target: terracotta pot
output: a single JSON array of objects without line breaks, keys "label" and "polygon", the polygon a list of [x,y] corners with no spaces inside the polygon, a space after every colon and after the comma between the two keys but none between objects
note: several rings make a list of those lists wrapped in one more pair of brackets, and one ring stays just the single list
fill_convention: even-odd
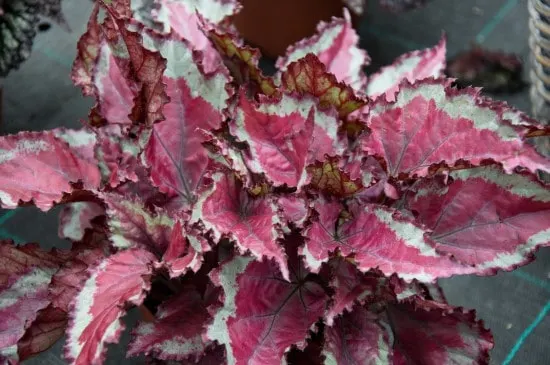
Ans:
[{"label": "terracotta pot", "polygon": [[314,34],[318,23],[322,21],[328,21],[334,16],[339,17],[343,16],[343,9],[344,5],[342,0],[239,0],[244,8],[234,18],[234,22],[238,30],[249,43],[261,49],[263,55],[274,58],[284,54],[287,47],[297,41]]}]

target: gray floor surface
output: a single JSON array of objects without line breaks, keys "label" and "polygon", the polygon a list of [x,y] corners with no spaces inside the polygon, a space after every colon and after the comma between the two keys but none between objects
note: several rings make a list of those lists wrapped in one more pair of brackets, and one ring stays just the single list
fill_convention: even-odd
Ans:
[{"label": "gray floor surface", "polygon": [[[371,6],[360,28],[362,46],[367,49],[374,62],[372,69],[390,62],[403,52],[436,44],[443,29],[448,36],[448,55],[452,57],[475,41],[489,48],[515,52],[527,60],[528,51],[527,0],[433,0],[426,8],[401,15],[393,15],[380,11],[375,4]],[[535,262],[513,273],[502,273],[492,277],[460,277],[441,281],[449,300],[453,304],[475,309],[494,333],[496,346],[492,353],[491,364],[536,365],[550,364],[550,296],[550,249],[541,249]],[[64,10],[73,32],[69,33],[55,26],[48,32],[38,35],[32,56],[21,68],[2,81],[4,89],[4,113],[1,134],[15,133],[22,130],[43,130],[61,126],[78,127],[81,119],[85,118],[92,102],[82,97],[79,89],[72,85],[69,75],[78,37],[84,30],[92,3],[88,0],[64,1]],[[33,208],[23,208],[13,211],[0,211],[0,238],[10,237],[19,242],[39,242],[46,246],[66,244],[57,237],[57,210],[44,214]],[[26,364],[66,364],[60,357],[62,344],[58,343],[51,350],[37,358],[29,360]],[[106,364],[141,363],[141,360],[124,360],[123,346],[112,346]],[[501,98],[522,110],[529,111],[530,105],[527,92]]]}]

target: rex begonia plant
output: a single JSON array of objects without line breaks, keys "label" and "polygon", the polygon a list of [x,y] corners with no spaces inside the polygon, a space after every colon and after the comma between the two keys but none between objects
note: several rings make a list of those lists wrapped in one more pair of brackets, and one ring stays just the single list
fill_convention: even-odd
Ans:
[{"label": "rex begonia plant", "polygon": [[550,161],[533,148],[531,141],[549,135],[550,131],[505,104],[483,98],[477,88],[456,89],[441,75],[445,67],[445,39],[431,49],[408,53],[367,79],[362,70],[370,58],[356,46],[358,38],[348,16],[319,25],[318,34],[289,48],[274,77],[265,76],[258,67],[259,53],[243,44],[228,19],[240,6],[231,0],[159,0],[152,9],[120,0],[97,1],[85,33],[80,40],[72,75],[77,86],[97,100],[83,129],[18,133],[0,138],[0,200],[5,209],[32,204],[44,211],[63,203],[58,234],[74,242],[71,249],[44,251],[36,244],[17,245],[5,240],[0,246],[0,357],[4,364],[14,364],[44,350],[66,333],[65,356],[71,365],[102,364],[109,343],[116,343],[125,327],[121,319],[132,305],[141,308],[142,320],[133,330],[127,356],[145,355],[150,364],[481,364],[487,364],[493,337],[473,312],[448,304],[435,281],[455,275],[490,275],[529,263],[536,249],[550,241],[550,189],[537,179],[536,171],[550,172]]}]

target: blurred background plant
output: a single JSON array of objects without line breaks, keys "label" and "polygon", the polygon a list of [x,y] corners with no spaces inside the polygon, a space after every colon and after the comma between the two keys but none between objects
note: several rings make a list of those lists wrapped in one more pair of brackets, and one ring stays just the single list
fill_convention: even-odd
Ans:
[{"label": "blurred background plant", "polygon": [[50,27],[50,23],[46,22],[41,22],[41,18],[47,18],[68,29],[67,24],[62,14],[61,4],[61,0],[0,0],[0,77],[5,77],[11,70],[15,69],[30,56],[34,39],[36,35],[37,31],[47,31]]}]

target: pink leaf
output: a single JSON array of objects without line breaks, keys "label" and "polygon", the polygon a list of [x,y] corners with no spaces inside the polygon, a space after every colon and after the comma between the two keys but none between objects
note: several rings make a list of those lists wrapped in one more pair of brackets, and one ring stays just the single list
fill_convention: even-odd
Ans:
[{"label": "pink leaf", "polygon": [[380,296],[379,290],[385,282],[385,278],[381,274],[373,272],[361,273],[354,264],[342,258],[332,260],[329,264],[332,279],[329,284],[334,291],[330,308],[326,312],[325,317],[327,325],[332,326],[335,318],[347,311],[351,311],[355,303],[363,304],[368,299],[376,295]]},{"label": "pink leaf", "polygon": [[162,119],[162,107],[167,101],[164,85],[160,82],[165,66],[165,62],[159,54],[153,51],[146,50],[141,44],[141,37],[136,33],[127,30],[118,16],[123,15],[114,9],[110,16],[101,24],[97,23],[99,4],[106,5],[102,2],[97,4],[92,12],[88,25],[88,30],[79,40],[77,57],[73,66],[72,74],[73,82],[82,87],[84,95],[96,95],[97,103],[90,113],[90,123],[94,126],[100,126],[106,123],[119,124],[144,123],[149,125]]},{"label": "pink leaf", "polygon": [[482,321],[476,321],[474,311],[469,311],[434,302],[416,300],[418,301],[406,301],[400,304],[391,305],[386,312],[393,331],[394,343],[393,364],[402,365],[414,363],[418,364],[433,365],[470,364],[489,364],[489,351],[493,346],[493,338],[489,331],[485,329]]},{"label": "pink leaf", "polygon": [[61,261],[62,257],[58,256],[55,251],[50,253],[41,251],[37,245],[28,245],[20,247],[13,246],[13,242],[1,241],[0,246],[1,253],[0,260],[0,305],[0,358],[10,359],[17,362],[18,358],[18,350],[17,343],[23,336],[26,330],[36,318],[39,311],[49,305],[48,286]]},{"label": "pink leaf", "polygon": [[386,330],[381,324],[377,323],[377,316],[366,309],[362,306],[355,306],[354,309],[335,319],[334,325],[325,328],[325,342],[323,352],[325,359],[325,364],[329,363],[340,364],[390,364],[391,352],[388,334]]},{"label": "pink leaf", "polygon": [[208,302],[209,298],[203,296],[193,287],[186,287],[177,295],[158,307],[155,323],[141,323],[133,332],[133,341],[129,344],[128,356],[135,356],[143,353],[164,360],[176,360],[193,359],[197,360],[214,344],[210,341],[203,341],[203,335],[212,317],[209,312],[209,306],[213,304]]},{"label": "pink leaf", "polygon": [[330,113],[320,110],[315,101],[310,96],[297,97],[284,94],[280,99],[262,99],[261,103],[256,106],[241,93],[236,119],[230,124],[231,131],[239,140],[248,142],[251,152],[245,156],[245,161],[253,173],[263,174],[276,185],[286,184],[291,187],[300,187],[306,183],[307,177],[306,166],[317,160],[324,160],[325,154],[333,155],[343,151],[345,145],[337,136],[338,120],[334,112]]},{"label": "pink leaf", "polygon": [[74,257],[66,261],[57,273],[53,277],[49,289],[51,302],[53,308],[62,310],[68,314],[70,304],[81,289],[88,276],[89,269],[94,266],[105,258],[106,254],[101,247],[91,247],[81,244],[73,244],[73,249]]},{"label": "pink leaf", "polygon": [[14,360],[18,359],[18,350],[17,343],[23,336],[26,330],[36,318],[39,310],[43,309],[49,304],[48,295],[48,286],[54,271],[35,268],[22,275],[10,277],[7,284],[0,287],[0,318],[2,318],[0,326],[0,356]]},{"label": "pink leaf", "polygon": [[64,206],[59,215],[59,220],[58,233],[59,237],[69,239],[75,241],[79,241],[83,239],[86,229],[92,228],[91,220],[97,217],[105,214],[104,209],[96,203],[92,202],[74,202],[76,203],[71,203]]},{"label": "pink leaf", "polygon": [[54,249],[50,252],[44,251],[36,244],[28,244],[17,246],[10,240],[0,240],[0,286],[7,285],[8,280],[11,275],[22,275],[32,268],[37,267],[49,269],[57,269],[63,262],[71,257],[71,253],[68,253]]},{"label": "pink leaf", "polygon": [[40,311],[37,317],[30,327],[26,331],[24,336],[20,339],[17,345],[18,349],[19,359],[24,360],[48,349],[58,341],[63,335],[65,331],[68,319],[67,313],[59,309],[49,306]]},{"label": "pink leaf", "polygon": [[456,274],[469,272],[466,268],[450,260],[447,256],[437,253],[434,247],[435,243],[428,237],[427,232],[408,218],[396,211],[385,207],[368,204],[362,205],[352,212],[344,211],[341,205],[335,202],[330,203],[319,201],[313,206],[319,212],[319,219],[305,231],[306,243],[301,249],[301,254],[305,256],[305,262],[311,270],[318,271],[322,263],[327,261],[337,249],[345,257],[352,255],[359,269],[364,272],[375,268],[380,270],[388,276],[394,273],[408,281],[416,278],[421,281],[431,282],[439,277],[447,277]]},{"label": "pink leaf", "polygon": [[27,202],[32,201],[40,209],[46,211],[62,199],[65,193],[70,193],[74,190],[70,183],[81,182],[84,189],[94,189],[99,187],[100,179],[99,170],[95,164],[79,156],[78,152],[72,148],[65,142],[55,137],[53,132],[47,131],[43,132],[24,132],[14,135],[0,137],[0,198],[3,208],[14,208],[18,206],[19,201]]},{"label": "pink leaf", "polygon": [[[303,228],[303,225],[308,217],[309,213],[309,204],[305,197],[294,195],[286,195],[278,198],[276,202],[282,215],[282,218],[288,222],[286,223],[292,223],[299,228]],[[283,225],[283,230],[286,225]]]},{"label": "pink leaf", "polygon": [[119,18],[123,19],[127,19],[132,16],[131,7],[131,0],[121,0],[113,1],[105,0],[101,0],[103,6],[114,14]]},{"label": "pink leaf", "polygon": [[146,358],[146,365],[226,365],[225,354],[224,346],[220,346],[218,345],[206,351],[203,357],[202,357],[197,361],[194,359],[189,359],[178,361],[172,360],[164,361],[166,360],[155,359],[150,357]]},{"label": "pink leaf", "polygon": [[326,67],[329,72],[335,75],[338,80],[349,85],[355,90],[361,92],[365,89],[367,80],[362,68],[370,63],[370,59],[365,51],[357,47],[359,38],[352,25],[349,12],[345,9],[344,14],[344,18],[335,18],[330,22],[321,22],[317,28],[317,34],[310,38],[303,40],[288,48],[285,57],[277,59],[277,67],[283,72],[289,64],[300,59],[310,53],[315,54]]},{"label": "pink leaf", "polygon": [[[309,187],[313,190],[317,191],[329,196],[344,198],[352,196],[359,192],[365,187],[370,185],[372,181],[372,175],[367,171],[360,171],[360,173],[354,173],[363,166],[360,164],[346,164],[344,160],[339,157],[327,157],[325,161],[316,163],[308,167],[308,171],[310,175],[310,183]],[[358,178],[353,179],[355,176]]]},{"label": "pink leaf", "polygon": [[[162,108],[169,101],[163,82],[163,74],[166,68],[166,61],[157,50],[150,50],[145,47],[142,38],[143,29],[129,30],[128,23],[115,12],[109,11],[104,23],[101,27],[105,37],[110,46],[114,61],[116,62],[126,82],[132,91],[132,107],[129,117],[133,123],[151,126],[156,122],[164,120]],[[128,2],[128,12],[130,11]]]},{"label": "pink leaf", "polygon": [[153,182],[161,191],[170,195],[179,195],[189,204],[195,201],[197,188],[201,186],[209,163],[207,152],[201,144],[204,140],[203,134],[197,129],[211,130],[219,128],[223,119],[223,112],[230,94],[226,88],[229,81],[228,75],[220,70],[213,74],[204,74],[188,43],[173,38],[159,39],[147,36],[144,40],[147,46],[159,49],[163,57],[168,60],[166,73],[163,79],[167,86],[167,93],[171,100],[164,108],[165,121],[154,126],[153,133],[144,151],[143,160],[152,171],[151,178]]},{"label": "pink leaf", "polygon": [[129,116],[131,112],[135,95],[135,91],[126,79],[123,70],[117,65],[116,60],[108,43],[102,38],[101,43],[97,44],[98,49],[97,64],[93,69],[92,79],[93,83],[92,86],[96,92],[97,104],[91,111],[91,119],[90,123],[94,126],[100,126],[106,123],[115,124],[128,125],[132,123]]},{"label": "pink leaf", "polygon": [[458,90],[445,86],[445,81],[425,80],[412,85],[403,85],[395,103],[389,103],[380,99],[372,103],[368,124],[373,132],[362,137],[362,146],[366,152],[386,157],[389,175],[396,176],[402,174],[424,176],[428,174],[431,165],[443,163],[451,167],[463,160],[476,166],[489,159],[502,163],[508,172],[520,165],[534,172],[538,169],[550,171],[550,162],[538,153],[524,141],[529,128],[510,124],[501,117],[505,112],[497,102],[494,106],[487,100],[481,99],[475,90],[470,89]]},{"label": "pink leaf", "polygon": [[72,365],[95,365],[103,362],[107,343],[116,343],[124,327],[120,320],[125,312],[125,305],[129,304],[138,305],[142,303],[146,293],[150,288],[149,279],[152,273],[152,268],[155,257],[149,252],[138,249],[130,249],[118,253],[106,259],[91,271],[91,275],[80,292],[75,298],[71,315],[70,326],[67,333],[67,341],[64,352]]},{"label": "pink leaf", "polygon": [[215,240],[219,240],[224,236],[232,238],[244,253],[247,249],[260,260],[265,256],[269,259],[273,258],[279,266],[285,278],[289,277],[285,254],[278,241],[280,234],[278,230],[279,220],[275,204],[269,198],[251,196],[243,187],[241,182],[232,173],[217,173],[212,176],[214,185],[201,196],[193,212],[192,221],[202,221],[206,229],[211,231]]},{"label": "pink leaf", "polygon": [[211,24],[218,25],[237,13],[240,8],[240,4],[234,0],[192,1],[166,0],[159,0],[161,6],[156,18],[164,25],[164,31],[168,32],[172,29],[180,37],[187,40],[194,50],[201,51],[204,55],[204,60],[203,65],[207,73],[215,71],[220,66],[221,58],[205,34],[204,24],[201,18]]},{"label": "pink leaf", "polygon": [[154,212],[149,210],[139,198],[126,198],[120,195],[111,193],[102,194],[102,196],[107,206],[107,222],[111,233],[110,238],[114,247],[119,249],[134,248],[143,248],[160,255],[165,251],[169,243],[174,220],[163,211]]},{"label": "pink leaf", "polygon": [[89,96],[94,95],[96,91],[93,78],[94,78],[94,68],[96,65],[98,60],[100,44],[102,39],[101,34],[97,20],[100,6],[99,2],[96,2],[87,25],[87,30],[80,38],[77,45],[77,54],[72,68],[71,77],[75,85],[81,87],[84,95]]},{"label": "pink leaf", "polygon": [[340,117],[344,119],[350,114],[367,104],[367,100],[356,96],[352,88],[344,83],[337,81],[335,76],[328,72],[325,66],[317,57],[312,54],[308,54],[304,57],[288,65],[288,69],[282,73],[281,78],[284,90],[289,93],[296,92],[300,94],[308,93],[317,97],[322,108],[328,108],[333,107],[337,110]]},{"label": "pink leaf", "polygon": [[410,299],[416,297],[418,297],[424,300],[432,300],[446,305],[447,301],[442,289],[437,282],[433,283],[422,283],[416,280],[408,283],[394,275],[388,279],[388,285],[397,300],[402,301],[406,299]]},{"label": "pink leaf", "polygon": [[246,89],[249,95],[253,95],[262,94],[270,96],[280,94],[273,78],[264,76],[258,64],[261,57],[259,50],[243,44],[242,40],[231,33],[221,33],[214,31],[210,31],[208,35],[222,58],[225,65],[230,71],[235,83],[239,85],[244,85],[244,89]]},{"label": "pink leaf", "polygon": [[418,193],[410,200],[409,207],[418,213],[418,219],[432,231],[431,237],[436,243],[436,250],[446,254],[452,254],[457,260],[475,267],[474,271],[479,274],[493,273],[498,269],[511,270],[532,260],[534,251],[540,246],[550,244],[550,191],[533,176],[526,174],[506,174],[497,167],[481,167],[474,169],[459,170],[451,173],[452,182],[447,185],[439,183],[434,179],[418,186]]},{"label": "pink leaf", "polygon": [[95,133],[96,132],[87,127],[79,129],[75,129],[57,128],[52,130],[53,134],[62,141],[66,142],[73,151],[76,156],[96,166],[97,162],[94,149],[97,143],[97,138]]},{"label": "pink leaf", "polygon": [[210,248],[207,241],[201,236],[185,232],[179,219],[173,227],[168,247],[163,257],[163,264],[168,267],[170,277],[177,277],[184,274],[189,270],[196,272],[201,267],[202,261],[202,252],[208,251]]},{"label": "pink leaf", "polygon": [[222,265],[219,270],[211,274],[213,281],[222,286],[225,294],[224,306],[216,313],[213,324],[208,328],[207,337],[226,345],[228,364],[246,364],[253,365],[281,363],[284,355],[294,343],[303,349],[310,328],[323,314],[327,297],[322,287],[304,277],[308,274],[302,267],[293,267],[291,282],[284,280],[276,264],[272,261],[257,262],[248,258],[237,256]]},{"label": "pink leaf", "polygon": [[101,127],[98,131],[98,143],[96,147],[95,152],[103,179],[110,187],[115,187],[125,180],[136,181],[139,179],[138,172],[140,166],[138,156],[143,150],[150,137],[149,131],[144,131],[135,139],[131,139],[123,130],[121,125],[112,124]]},{"label": "pink leaf", "polygon": [[396,95],[401,85],[405,79],[412,84],[423,79],[430,78],[438,78],[443,76],[446,65],[446,38],[445,35],[435,47],[419,51],[415,51],[404,54],[397,59],[390,65],[383,68],[369,78],[367,93],[370,98],[374,99],[384,94],[386,100],[389,102],[395,101]]}]

